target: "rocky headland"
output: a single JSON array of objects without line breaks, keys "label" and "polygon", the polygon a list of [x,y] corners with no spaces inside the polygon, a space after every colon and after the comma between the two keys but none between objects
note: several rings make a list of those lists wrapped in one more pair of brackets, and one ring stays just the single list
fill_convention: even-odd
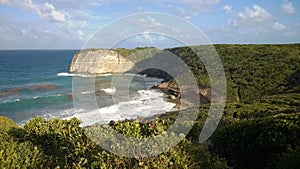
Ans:
[{"label": "rocky headland", "polygon": [[[69,72],[76,74],[81,74],[98,75],[120,73],[125,73],[138,72],[138,73],[153,77],[163,78],[164,80],[162,83],[152,87],[155,88],[160,89],[166,94],[169,99],[179,102],[181,97],[181,92],[179,87],[175,84],[170,82],[171,79],[169,75],[162,71],[156,69],[152,69],[143,70],[143,67],[146,63],[142,63],[147,61],[151,62],[151,59],[145,59],[141,62],[135,63],[137,59],[132,60],[132,56],[128,59],[122,53],[117,50],[107,49],[87,49],[79,52],[75,54],[72,61]],[[201,104],[210,103],[211,97],[211,88],[205,88],[199,87],[198,93],[200,97]],[[154,57],[160,57],[156,55],[156,56],[151,57],[157,59]],[[128,49],[127,53],[131,53]],[[137,70],[142,70],[142,71],[135,71]]]},{"label": "rocky headland", "polygon": [[71,73],[80,74],[88,74],[97,75],[113,73],[122,73],[127,71],[131,69],[134,65],[134,63],[129,60],[127,60],[124,56],[117,52],[113,50],[103,49],[97,49],[91,50],[93,49],[89,50],[83,50],[75,54],[72,61],[69,72]]}]

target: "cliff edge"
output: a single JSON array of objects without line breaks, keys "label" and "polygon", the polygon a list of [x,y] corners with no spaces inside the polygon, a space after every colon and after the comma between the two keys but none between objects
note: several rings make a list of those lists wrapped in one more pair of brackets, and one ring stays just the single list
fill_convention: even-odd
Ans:
[{"label": "cliff edge", "polygon": [[110,73],[120,73],[125,72],[131,69],[134,65],[134,63],[127,59],[119,53],[113,50],[105,49],[89,49],[87,50],[83,50],[75,54],[71,63],[69,72],[71,73],[80,74],[89,74],[98,75]]}]

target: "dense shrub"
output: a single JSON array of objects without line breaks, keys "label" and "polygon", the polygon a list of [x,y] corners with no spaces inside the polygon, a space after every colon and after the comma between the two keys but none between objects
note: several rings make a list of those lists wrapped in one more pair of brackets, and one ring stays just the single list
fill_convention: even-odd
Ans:
[{"label": "dense shrub", "polygon": [[43,159],[42,152],[35,146],[29,142],[28,141],[24,142],[17,142],[19,141],[10,137],[11,136],[1,134],[0,137],[0,143],[1,141],[0,148],[0,168],[41,168],[43,165],[42,160],[43,162]]},{"label": "dense shrub", "polygon": [[[288,92],[299,92],[300,87],[299,83],[300,75],[300,62],[299,58],[300,52],[300,44],[291,44],[287,45],[213,45],[221,58],[225,73],[227,84],[227,100],[231,101],[246,102],[255,100],[259,100],[268,95],[280,94]],[[179,56],[189,67],[193,73],[199,85],[206,87],[210,87],[210,80],[208,74],[204,65],[200,59],[195,53],[194,51],[201,51],[200,55],[207,50],[205,46],[185,47],[181,47],[166,49]]]},{"label": "dense shrub", "polygon": [[[103,128],[109,126],[120,133],[130,137],[143,138],[157,136],[165,132],[177,117],[178,113],[174,113],[161,116],[153,121],[136,121],[112,122],[107,125],[96,125],[85,128],[79,127],[80,122],[76,119],[67,120],[57,119],[48,120],[38,117],[29,121],[24,127],[20,127],[9,119],[0,116],[0,168],[136,168],[190,168],[219,169],[228,168],[225,160],[218,156],[225,157],[234,168],[250,169],[255,168],[298,168],[300,156],[300,117],[299,108],[300,104],[299,85],[300,65],[299,58],[300,44],[292,44],[288,45],[214,45],[223,63],[227,84],[227,103],[223,118],[216,132],[207,143],[216,155],[208,151],[206,146],[197,143],[203,124],[206,119],[209,106],[200,107],[197,122],[183,121],[179,124],[188,127],[191,123],[195,124],[189,134],[176,146],[161,154],[148,158],[133,158],[121,157],[107,151],[97,145],[97,139],[90,136],[99,136],[100,140],[110,144],[113,138],[103,135]],[[203,87],[210,87],[210,80],[205,66],[195,54],[191,48],[205,52],[205,45],[196,47],[180,47],[167,50],[178,55],[189,67],[195,76],[198,84]],[[130,50],[121,48],[116,50],[133,61],[139,62],[138,68],[144,68],[150,59],[147,53],[140,52],[139,55],[131,55],[145,48],[138,48]],[[153,76],[158,76],[167,79],[167,73],[153,69],[147,69],[144,73]],[[127,151],[124,147],[111,144],[111,146]],[[190,113],[196,110],[186,109],[183,113]],[[182,136],[178,133],[166,133],[168,134]],[[173,66],[174,70],[178,71],[179,67]],[[150,53],[157,50],[151,47]],[[156,55],[155,64],[160,56]],[[160,63],[166,63],[162,59]]]},{"label": "dense shrub", "polygon": [[277,169],[298,169],[300,165],[300,146],[297,146],[294,150],[290,148],[287,152],[288,153],[284,153],[276,163],[275,161],[274,168]]},{"label": "dense shrub", "polygon": [[[100,165],[106,168],[119,168],[119,166],[128,168],[227,168],[226,161],[208,152],[208,151],[205,147],[191,142],[184,138],[178,145],[177,145],[166,152],[158,155],[147,158],[143,158],[139,157],[130,159],[129,158],[119,157],[104,151],[98,156],[98,160],[94,164]],[[165,130],[173,123],[174,119],[170,118],[162,117],[150,122],[146,122],[142,123],[138,121],[110,122],[112,123],[108,124],[117,131],[122,134],[133,137],[138,138],[143,138],[157,136],[160,134],[166,134]],[[94,138],[96,142],[103,144],[109,144],[113,141],[112,133],[109,133],[103,134],[107,131],[102,130],[110,126],[104,125],[95,125],[86,128],[88,135],[93,135],[92,138]],[[138,150],[129,148],[130,149],[124,149],[124,147],[120,145],[111,144],[110,148],[115,148],[125,154],[129,151],[133,151],[137,154],[142,155]],[[159,148],[154,144],[150,146],[152,149]],[[175,133],[168,133],[171,137],[175,135]],[[131,144],[140,144],[131,142]],[[127,139],[122,141],[128,141]]]},{"label": "dense shrub", "polygon": [[211,139],[214,146],[211,148],[222,156],[227,158],[235,167],[240,168],[263,168],[272,163],[278,160],[278,156],[285,152],[290,148],[294,148],[300,145],[300,113],[295,113],[289,114],[276,115],[264,118],[244,121],[240,121],[224,127],[217,130]]},{"label": "dense shrub", "polygon": [[[211,154],[205,146],[193,143],[184,138],[179,144],[165,152],[156,156],[131,158],[118,156],[103,149],[93,141],[87,136],[104,131],[99,129],[107,127],[108,125],[96,125],[85,128],[79,127],[80,122],[76,119],[67,120],[57,119],[46,120],[40,117],[36,117],[25,124],[23,128],[19,127],[14,123],[7,119],[4,124],[6,129],[0,130],[0,168],[92,168],[202,168],[207,169],[224,168],[228,168],[225,160],[220,158],[216,155]],[[122,134],[132,137],[141,138],[156,136],[162,134],[174,122],[173,118],[168,119],[166,115],[164,118],[146,122],[133,121],[115,122],[111,122],[109,125]],[[101,139],[109,142],[114,141],[109,137]],[[121,149],[124,147],[118,147]],[[174,133],[169,134],[174,135]]]},{"label": "dense shrub", "polygon": [[89,163],[93,160],[93,156],[96,146],[85,134],[83,128],[79,127],[80,121],[74,118],[70,120],[54,119],[48,120],[38,117],[31,120],[23,126],[27,133],[25,138],[30,141],[36,145],[40,147],[45,154],[44,161],[50,167],[54,167],[59,166],[63,168],[78,167],[88,166]]},{"label": "dense shrub", "polygon": [[10,119],[2,116],[0,116],[0,130],[1,128],[0,132],[3,131],[1,132],[7,131],[13,128],[18,127],[17,124]]},{"label": "dense shrub", "polygon": [[43,159],[42,152],[35,146],[30,142],[28,141],[24,141],[24,140],[20,134],[20,133],[25,131],[24,130],[17,126],[18,125],[11,120],[0,116],[0,168],[40,168],[44,165],[42,163]]},{"label": "dense shrub", "polygon": [[266,117],[277,114],[287,114],[299,112],[300,100],[300,95],[292,94],[287,94],[283,95],[280,95],[267,97],[263,100],[259,102],[258,101],[254,101],[250,103],[227,103],[226,106],[225,111],[224,118],[227,118],[232,117],[238,119],[252,119],[257,118]]}]

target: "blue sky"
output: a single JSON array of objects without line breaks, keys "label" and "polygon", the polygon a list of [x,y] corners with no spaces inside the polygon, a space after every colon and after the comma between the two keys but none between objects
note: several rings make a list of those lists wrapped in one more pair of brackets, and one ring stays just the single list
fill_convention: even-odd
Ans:
[{"label": "blue sky", "polygon": [[[182,18],[187,22],[192,24],[201,30],[213,44],[232,43],[253,43],[257,44],[264,43],[300,43],[300,0],[196,0],[142,0],[138,1],[112,0],[0,0],[0,49],[81,49],[93,35],[102,28],[115,20],[125,16],[143,12],[159,12],[174,15]],[[125,47],[132,48],[138,46],[145,46],[145,44],[158,47],[172,47],[180,44],[174,43],[166,38],[157,38],[157,36],[149,36],[146,31],[144,41],[150,41],[146,43],[138,43],[137,38],[129,40],[119,47]],[[156,18],[149,17],[149,22],[161,27],[169,23],[163,22]],[[104,35],[103,39],[110,39]],[[121,34],[125,32],[113,32]],[[141,23],[134,23],[138,25]]]}]

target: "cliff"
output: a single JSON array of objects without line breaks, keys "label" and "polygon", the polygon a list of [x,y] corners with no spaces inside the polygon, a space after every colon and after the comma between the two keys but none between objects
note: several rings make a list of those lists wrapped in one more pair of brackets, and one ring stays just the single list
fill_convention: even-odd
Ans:
[{"label": "cliff", "polygon": [[[181,73],[181,69],[179,65],[170,67],[168,64],[175,64],[166,59],[166,57],[162,57],[163,54],[168,55],[168,53],[160,53],[154,48],[147,48],[147,50],[141,49],[130,50],[126,49],[108,50],[110,49],[91,49],[83,50],[75,54],[71,63],[69,73],[86,74],[98,75],[110,73],[137,73],[146,75],[150,77],[155,77],[164,79],[164,83],[160,84],[155,87],[165,90],[171,99],[176,100],[180,99],[180,89],[176,86],[172,86],[168,81],[174,78],[167,73],[158,69],[153,68],[149,68],[145,69],[147,67],[153,67],[157,66],[157,63],[167,63],[168,70],[175,75]],[[201,98],[201,103],[210,103],[211,97],[210,88],[207,89],[199,90],[199,94]]]},{"label": "cliff", "polygon": [[134,65],[134,63],[129,60],[125,59],[125,57],[119,53],[113,50],[103,49],[97,49],[93,50],[89,49],[91,50],[83,50],[75,54],[71,63],[69,72],[71,73],[88,74],[95,74],[97,75],[111,73],[118,73],[125,72],[131,69]]}]

